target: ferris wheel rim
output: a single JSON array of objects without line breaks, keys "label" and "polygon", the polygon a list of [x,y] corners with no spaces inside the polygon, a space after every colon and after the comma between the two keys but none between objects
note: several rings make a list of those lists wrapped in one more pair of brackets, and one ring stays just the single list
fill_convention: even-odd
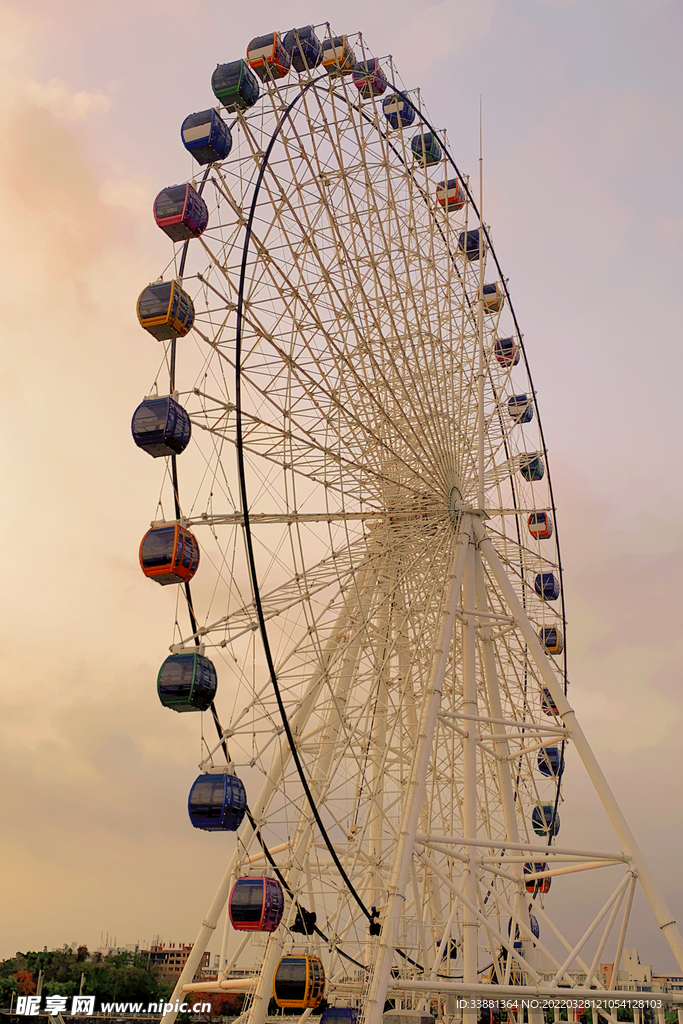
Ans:
[{"label": "ferris wheel rim", "polygon": [[[281,694],[262,603],[249,510],[244,452],[242,389],[242,334],[247,266],[258,199],[271,154],[282,130],[294,110],[309,90],[328,76],[320,75],[303,85],[281,114],[263,155],[253,190],[243,245],[236,316],[235,373],[235,399],[236,449],[244,531],[250,577],[261,641],[283,726],[297,771],[320,832],[348,891],[368,920],[372,921],[372,916],[359,896],[338,859],[309,788],[305,772],[301,763]],[[553,517],[556,512],[546,446],[537,400],[523,339],[506,280],[504,276],[487,227],[483,223],[468,183],[458,168],[448,147],[444,144],[442,149],[464,188],[482,229],[496,266],[512,316],[531,389],[545,461]],[[431,131],[436,131],[423,113],[402,93],[408,103]],[[554,820],[560,798],[562,771],[557,779],[553,816]],[[556,537],[559,577],[562,584],[562,570],[558,537]],[[517,491],[511,474],[510,478],[514,506],[517,507]],[[561,585],[562,603],[561,622],[565,628],[564,589]],[[567,684],[566,654],[564,654],[563,669],[565,693]],[[521,549],[520,524],[516,515],[516,527]],[[397,951],[412,963],[416,963],[397,947]],[[372,124],[359,103],[362,116]],[[507,438],[504,433],[504,446],[507,455]],[[548,845],[552,844],[552,836],[548,834]],[[353,960],[347,953],[344,957]]]}]

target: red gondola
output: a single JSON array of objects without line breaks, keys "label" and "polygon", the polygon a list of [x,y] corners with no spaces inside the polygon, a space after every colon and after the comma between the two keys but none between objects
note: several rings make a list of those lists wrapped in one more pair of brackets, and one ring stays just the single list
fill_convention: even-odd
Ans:
[{"label": "red gondola", "polygon": [[281,922],[284,909],[284,894],[280,882],[276,879],[265,876],[256,877],[252,876],[236,879],[229,898],[229,913],[232,926],[237,930],[273,932]]},{"label": "red gondola", "polygon": [[[545,877],[545,878],[525,880],[525,886],[527,891],[531,893],[538,892],[545,894],[550,890],[551,882],[551,877]],[[525,875],[547,871],[548,867],[547,863],[525,863],[523,871]]]},{"label": "red gondola", "polygon": [[155,198],[153,208],[156,224],[175,242],[184,241],[201,236],[208,223],[208,209],[204,201],[191,184],[187,183],[182,185],[172,186],[163,189]]},{"label": "red gondola", "polygon": [[541,695],[541,706],[543,713],[549,716],[558,715],[559,712],[549,689],[543,688]]}]

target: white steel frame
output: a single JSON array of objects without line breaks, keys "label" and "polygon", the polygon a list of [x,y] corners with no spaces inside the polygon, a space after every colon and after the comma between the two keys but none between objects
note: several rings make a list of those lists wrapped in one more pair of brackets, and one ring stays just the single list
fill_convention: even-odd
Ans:
[{"label": "white steel frame", "polygon": [[[452,995],[555,995],[604,989],[597,968],[611,941],[615,943],[615,985],[637,880],[683,971],[682,939],[566,698],[566,661],[549,655],[538,638],[543,626],[564,630],[563,604],[539,599],[533,581],[540,571],[561,574],[558,539],[534,540],[525,526],[529,512],[554,509],[548,477],[528,481],[522,471],[528,455],[547,460],[526,358],[514,365],[496,358],[497,337],[521,339],[509,302],[493,315],[483,309],[483,284],[500,272],[473,198],[460,210],[443,209],[435,200],[436,183],[457,174],[448,155],[433,169],[414,162],[409,140],[431,126],[418,92],[405,92],[417,114],[412,128],[390,129],[377,96],[363,101],[348,77],[316,72],[267,84],[257,106],[232,118],[232,155],[209,169],[203,193],[212,213],[209,227],[182,266],[197,312],[193,333],[178,345],[178,391],[193,420],[193,446],[179,461],[183,523],[199,533],[203,563],[193,587],[198,626],[186,629],[178,606],[173,651],[199,644],[220,670],[221,737],[203,736],[203,771],[220,762],[224,745],[250,796],[250,813],[171,999],[193,991],[245,991],[248,1024],[264,1024],[279,956],[292,950],[324,958],[329,1001],[360,1006],[364,1024],[379,1024],[388,995],[416,1009],[436,1001],[446,1013]],[[612,852],[571,849],[536,836],[529,819],[536,803],[561,803],[560,781],[538,775],[537,752],[551,743],[580,758],[615,830],[619,848]],[[232,949],[226,915],[218,980],[192,981],[221,917],[234,879],[251,871],[273,871],[261,847],[265,846],[291,892],[281,926],[262,943],[247,936]],[[579,940],[570,939],[551,915],[552,897],[526,891],[525,881],[621,867],[623,871]],[[292,934],[296,901],[316,912],[319,934]],[[508,400],[527,393],[536,417],[523,426],[510,417]],[[480,227],[479,259],[467,261],[457,247],[460,233]],[[169,478],[164,478],[155,519],[169,521]],[[311,810],[311,799],[346,875],[341,876]],[[381,61],[393,89],[404,89],[389,58]],[[253,968],[249,979],[227,977],[237,963]],[[380,935],[368,931],[368,909],[377,908]],[[371,55],[360,35],[353,40],[359,60]],[[543,690],[551,694],[557,713],[542,708]],[[524,875],[524,864],[540,860],[547,867]],[[544,930],[537,940],[531,931],[531,911]],[[602,926],[589,963],[581,957]],[[164,275],[178,275],[179,249]],[[588,977],[585,988],[575,985],[576,969]],[[157,388],[164,392],[165,355]]]}]

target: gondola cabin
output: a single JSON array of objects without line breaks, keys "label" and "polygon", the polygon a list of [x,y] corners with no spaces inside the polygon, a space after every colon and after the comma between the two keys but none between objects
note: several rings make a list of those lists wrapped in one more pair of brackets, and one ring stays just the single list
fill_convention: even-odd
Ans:
[{"label": "gondola cabin", "polygon": [[280,961],[274,974],[273,989],[276,1005],[281,1008],[314,1009],[319,1005],[323,998],[325,983],[325,976],[322,960],[313,956],[285,956]]},{"label": "gondola cabin", "polygon": [[411,149],[414,159],[424,167],[432,166],[440,162],[443,158],[443,154],[441,146],[435,134],[431,132],[420,131],[411,139]]},{"label": "gondola cabin", "polygon": [[557,627],[543,627],[539,632],[539,639],[546,652],[552,655],[557,655],[561,654],[564,648],[562,633]]},{"label": "gondola cabin", "polygon": [[[467,231],[461,232],[458,238],[458,250],[465,258],[469,262],[478,261],[480,258],[480,233],[479,228]],[[483,244],[483,250],[486,251],[486,241],[484,237]]]},{"label": "gondola cabin", "polygon": [[520,359],[520,347],[516,340],[512,337],[497,338],[494,347],[494,355],[497,361],[503,366],[510,367],[517,365]]},{"label": "gondola cabin", "polygon": [[508,921],[507,934],[509,938],[512,934],[513,924],[514,923],[514,930],[513,948],[521,951],[523,947],[519,924],[515,923],[514,922],[511,917]]},{"label": "gondola cabin", "polygon": [[260,94],[260,88],[258,79],[245,59],[241,59],[217,66],[211,78],[211,85],[215,96],[229,112],[248,109],[256,103]]},{"label": "gondola cabin", "polygon": [[540,935],[540,928],[537,920],[535,916],[530,913],[529,918],[529,923],[530,929],[534,938],[539,939]]},{"label": "gondola cabin", "polygon": [[415,117],[415,110],[401,93],[395,92],[384,98],[382,105],[383,112],[390,126],[394,129],[401,129],[409,126],[413,124]]},{"label": "gondola cabin", "polygon": [[290,55],[292,68],[300,74],[316,67],[321,63],[323,54],[322,44],[315,31],[313,26],[309,25],[301,28],[289,30],[284,37],[284,46]]},{"label": "gondola cabin", "polygon": [[360,1017],[360,1010],[352,1007],[328,1007],[323,1013],[320,1020],[320,1024],[357,1024]]},{"label": "gondola cabin", "polygon": [[525,394],[513,395],[507,402],[508,413],[513,422],[520,424],[530,422],[534,417],[532,401],[529,396]]},{"label": "gondola cabin", "polygon": [[560,821],[559,814],[554,813],[554,804],[539,804],[534,807],[532,814],[532,826],[535,833],[540,836],[545,837],[549,836],[554,837],[559,833],[560,825]]},{"label": "gondola cabin", "polygon": [[369,99],[375,96],[381,95],[385,92],[388,82],[377,58],[372,58],[364,62],[357,63],[352,74],[353,83],[364,99]]},{"label": "gondola cabin", "polygon": [[183,185],[171,186],[163,189],[155,198],[153,208],[155,222],[173,242],[180,242],[199,237],[207,227],[209,217],[207,205],[191,184],[187,183]]},{"label": "gondola cabin", "polygon": [[436,194],[437,202],[448,209],[456,211],[462,209],[466,202],[467,197],[464,187],[458,178],[452,178],[437,185]]},{"label": "gondola cabin", "polygon": [[356,57],[346,35],[323,39],[322,46],[322,66],[331,77],[351,73],[356,65]]},{"label": "gondola cabin", "polygon": [[[552,877],[546,877],[542,878],[525,880],[525,885],[527,892],[533,893],[538,892],[545,894],[549,892],[551,885]],[[548,863],[524,863],[524,875],[544,872],[548,870]]]},{"label": "gondola cabin", "polygon": [[553,601],[558,599],[560,592],[559,579],[551,572],[543,572],[536,575],[534,583],[534,588],[537,595],[545,601]]},{"label": "gondola cabin", "polygon": [[199,164],[204,165],[226,159],[232,149],[232,138],[230,130],[216,110],[210,109],[188,115],[183,122],[181,128],[181,135],[184,146]]},{"label": "gondola cabin", "polygon": [[135,410],[131,424],[132,435],[136,445],[154,458],[182,454],[191,439],[191,424],[189,416],[184,408],[171,397],[146,398]]},{"label": "gondola cabin", "polygon": [[501,284],[497,282],[483,284],[482,295],[484,313],[491,314],[499,313],[504,306],[505,296],[503,288]]},{"label": "gondola cabin", "polygon": [[531,513],[528,518],[528,528],[531,535],[539,540],[544,539],[549,539],[553,533],[553,524],[551,514],[545,511]]},{"label": "gondola cabin", "polygon": [[[450,939],[446,943],[443,948],[441,955],[442,960],[448,959],[457,960],[460,954],[460,948],[459,943],[455,940]],[[442,944],[440,939],[436,943],[437,948],[440,948]]]},{"label": "gondola cabin", "polygon": [[539,751],[537,761],[539,771],[544,777],[551,778],[557,778],[564,769],[564,760],[558,747],[553,746],[543,748]]},{"label": "gondola cabin", "polygon": [[246,792],[243,783],[237,776],[221,771],[201,774],[195,781],[191,789],[188,800],[188,811],[191,822],[195,828],[210,831],[237,831],[245,815],[247,804]]},{"label": "gondola cabin", "polygon": [[163,663],[158,674],[157,687],[159,698],[162,705],[177,712],[205,711],[210,707],[217,690],[217,672],[212,662],[197,651],[189,650],[170,655]]},{"label": "gondola cabin", "polygon": [[185,336],[193,327],[195,312],[191,298],[176,281],[150,284],[140,295],[137,302],[138,323],[158,340],[163,341]]},{"label": "gondola cabin", "polygon": [[539,453],[527,453],[519,456],[519,466],[522,477],[529,482],[539,481],[544,478],[545,470],[543,459]]},{"label": "gondola cabin", "polygon": [[543,688],[541,695],[541,708],[544,714],[548,716],[555,716],[559,714],[558,709],[550,692],[547,688]]},{"label": "gondola cabin", "polygon": [[235,930],[273,932],[280,924],[284,910],[284,893],[280,882],[276,879],[265,876],[257,877],[250,876],[236,879],[229,897],[229,915],[232,926]]},{"label": "gondola cabin", "polygon": [[247,46],[247,59],[250,66],[262,81],[281,79],[289,73],[291,65],[291,56],[278,33],[274,32],[253,39]]},{"label": "gondola cabin", "polygon": [[198,542],[191,532],[178,524],[168,526],[152,527],[145,535],[140,546],[139,558],[143,572],[146,576],[162,585],[176,584],[190,581],[197,571],[200,555]]}]

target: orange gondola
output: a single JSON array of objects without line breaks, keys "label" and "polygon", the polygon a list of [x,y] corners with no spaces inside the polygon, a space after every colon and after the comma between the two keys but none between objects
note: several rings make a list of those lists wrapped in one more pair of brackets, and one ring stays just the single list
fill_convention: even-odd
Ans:
[{"label": "orange gondola", "polygon": [[194,535],[187,529],[177,524],[152,527],[144,536],[140,546],[140,562],[144,575],[162,585],[189,582],[197,572],[200,556],[199,545]]}]

